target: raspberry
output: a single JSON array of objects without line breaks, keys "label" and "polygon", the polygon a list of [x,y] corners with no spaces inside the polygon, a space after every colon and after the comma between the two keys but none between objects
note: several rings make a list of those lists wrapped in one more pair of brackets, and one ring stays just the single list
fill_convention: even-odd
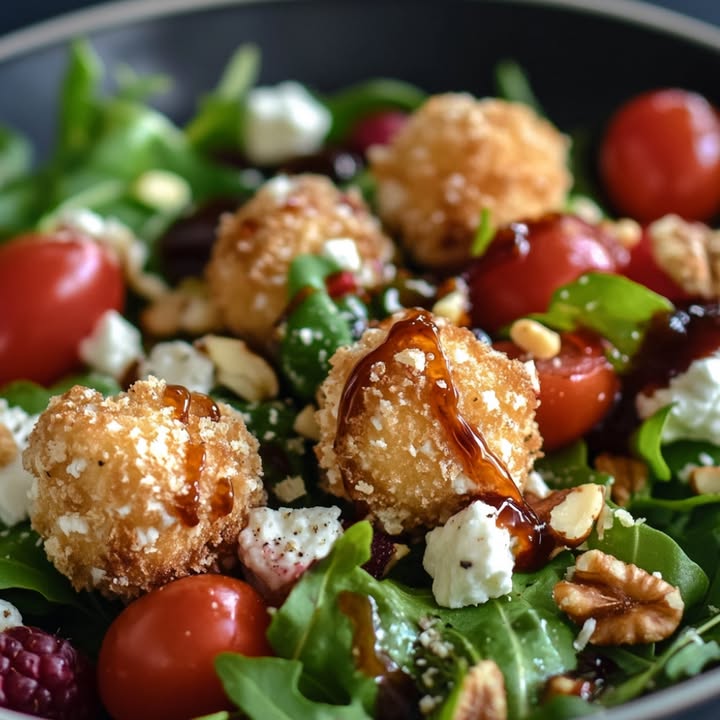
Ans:
[{"label": "raspberry", "polygon": [[44,718],[56,720],[90,720],[97,715],[97,704],[94,672],[88,660],[74,648],[68,641],[49,634],[38,628],[26,626],[16,626],[0,633],[0,706]]}]

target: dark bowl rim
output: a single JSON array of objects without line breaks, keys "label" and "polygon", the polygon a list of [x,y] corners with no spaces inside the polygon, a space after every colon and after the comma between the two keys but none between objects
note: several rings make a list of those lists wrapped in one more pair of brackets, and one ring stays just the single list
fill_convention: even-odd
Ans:
[{"label": "dark bowl rim", "polygon": [[[76,37],[109,30],[118,30],[124,26],[165,17],[254,4],[287,3],[288,0],[113,0],[98,6],[72,11],[9,33],[0,38],[0,63],[14,60]],[[720,52],[720,27],[675,11],[636,0],[469,0],[480,4],[487,1],[522,6],[543,6],[580,14],[593,14],[668,35]],[[602,710],[591,717],[601,720],[661,720],[692,709],[703,703],[716,699],[720,705],[720,667],[616,708]],[[0,720],[32,720],[31,716],[0,708]],[[296,4],[314,0],[290,0]]]}]

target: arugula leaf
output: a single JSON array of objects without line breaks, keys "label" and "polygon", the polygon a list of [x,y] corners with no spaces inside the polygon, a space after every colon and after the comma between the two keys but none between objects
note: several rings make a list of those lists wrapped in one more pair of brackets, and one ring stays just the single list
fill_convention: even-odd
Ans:
[{"label": "arugula leaf", "polygon": [[609,487],[613,478],[608,474],[595,470],[588,465],[587,447],[584,441],[580,440],[570,445],[551,453],[536,462],[535,469],[552,489],[562,489],[576,486],[587,483],[594,483]]},{"label": "arugula leaf", "polygon": [[96,130],[95,125],[97,118],[97,98],[98,86],[103,74],[102,63],[86,40],[76,40],[71,44],[68,65],[64,78],[60,97],[59,136],[54,164],[59,165],[80,155],[91,144]]},{"label": "arugula leaf", "polygon": [[95,389],[107,396],[114,395],[120,392],[121,388],[113,378],[96,373],[86,373],[88,374],[72,375],[65,378],[49,388],[46,388],[31,381],[19,380],[0,388],[0,398],[4,398],[10,406],[16,406],[21,408],[29,414],[37,414],[45,410],[51,397],[62,393],[76,385],[81,385]]},{"label": "arugula leaf", "polygon": [[[452,610],[438,607],[428,589],[414,590],[390,580],[377,581],[359,567],[369,558],[371,530],[367,523],[358,523],[347,530],[328,557],[304,575],[273,619],[267,636],[279,656],[302,661],[303,666],[302,687],[310,698],[337,703],[347,702],[348,697],[361,697],[366,710],[371,711],[375,691],[369,679],[358,672],[353,656],[353,627],[337,603],[342,592],[370,596],[381,631],[376,638],[383,651],[401,668],[412,668],[418,648],[416,644],[421,619],[435,617],[467,641],[473,654],[496,661],[505,675],[511,717],[523,718],[531,711],[548,676],[573,668],[576,660],[572,644],[577,630],[559,611],[552,598],[552,587],[563,576],[572,559],[565,553],[537,573],[515,575],[513,591],[509,596],[493,600],[481,606]],[[461,661],[467,663],[467,653],[463,651]]]},{"label": "arugula leaf", "polygon": [[594,330],[607,339],[614,347],[616,351],[609,358],[617,368],[624,369],[642,343],[645,329],[652,316],[658,312],[673,310],[669,300],[622,276],[600,273],[587,273],[577,280],[558,289],[553,295],[547,312],[530,316],[543,324],[562,331],[572,330],[582,326]]},{"label": "arugula leaf", "polygon": [[193,146],[204,150],[215,149],[238,149],[241,143],[243,115],[243,100],[258,78],[260,66],[260,53],[257,46],[250,44],[240,46],[231,58],[215,90],[203,99],[198,112],[185,129],[186,136]]},{"label": "arugula leaf", "polygon": [[215,666],[229,697],[253,720],[295,720],[299,718],[306,720],[371,720],[372,716],[366,712],[359,698],[353,697],[347,705],[328,704],[311,701],[302,694],[298,686],[303,667],[300,661],[273,657],[249,658],[238,654],[222,653],[215,659]]},{"label": "arugula leaf", "polygon": [[4,126],[0,126],[0,184],[1,188],[20,177],[30,169],[32,150],[29,142],[26,137]]},{"label": "arugula leaf", "polygon": [[324,98],[324,102],[332,116],[332,124],[325,142],[330,143],[339,142],[346,138],[355,123],[363,117],[375,112],[391,109],[414,111],[426,100],[427,94],[416,86],[396,79],[376,78],[349,87],[331,96]]},{"label": "arugula leaf", "polygon": [[708,578],[700,566],[693,562],[673,539],[664,533],[639,521],[627,528],[615,517],[612,527],[604,530],[601,540],[596,529],[588,540],[588,546],[593,549],[597,549],[614,556],[624,562],[634,564],[648,572],[660,572],[664,580],[679,588],[686,606],[689,607],[703,600],[708,588]]},{"label": "arugula leaf", "polygon": [[530,107],[540,116],[544,116],[545,114],[537,97],[533,91],[527,75],[521,65],[512,60],[501,60],[495,67],[495,83],[497,96],[509,101],[522,103]]},{"label": "arugula leaf", "polygon": [[662,447],[662,432],[668,417],[674,406],[668,405],[655,413],[641,424],[631,439],[631,446],[636,454],[647,463],[654,476],[659,480],[666,481],[671,479],[672,473],[663,456]]}]

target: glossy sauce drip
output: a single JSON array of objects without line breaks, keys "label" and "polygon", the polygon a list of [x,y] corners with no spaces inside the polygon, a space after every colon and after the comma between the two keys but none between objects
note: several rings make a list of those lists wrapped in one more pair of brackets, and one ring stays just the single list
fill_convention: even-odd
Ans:
[{"label": "glossy sauce drip", "polygon": [[452,379],[447,359],[439,342],[438,329],[427,312],[415,310],[410,316],[392,326],[385,341],[357,363],[346,383],[339,407],[338,438],[348,431],[348,423],[363,410],[364,389],[370,387],[374,364],[380,362],[390,365],[397,353],[408,348],[420,348],[426,356],[426,375],[430,391],[429,406],[443,428],[467,475],[478,487],[478,498],[498,509],[500,524],[507,528],[516,540],[516,569],[523,570],[538,567],[546,562],[555,545],[553,538],[526,503],[505,466],[489,447],[483,435],[466,421],[459,412],[457,390]]},{"label": "glossy sauce drip", "polygon": [[374,678],[378,684],[379,688],[374,717],[380,720],[396,720],[420,717],[417,710],[418,700],[415,684],[410,677],[396,666],[394,662],[377,647],[374,600],[370,597],[349,591],[342,591],[338,596],[338,605],[341,612],[349,618],[353,629],[352,653],[357,669],[366,676]]},{"label": "glossy sauce drip", "polygon": [[[185,477],[185,487],[174,496],[174,510],[185,525],[193,527],[199,523],[200,497],[200,481],[205,465],[205,443],[191,439],[187,445],[184,465]],[[212,398],[202,393],[192,392],[180,385],[167,385],[163,395],[163,405],[173,408],[174,417],[184,424],[188,424],[191,406],[196,416],[205,417],[216,423],[220,418],[220,409]],[[218,482],[210,502],[213,517],[219,517],[227,514],[232,510],[234,499],[232,484],[225,478],[221,478]]]}]

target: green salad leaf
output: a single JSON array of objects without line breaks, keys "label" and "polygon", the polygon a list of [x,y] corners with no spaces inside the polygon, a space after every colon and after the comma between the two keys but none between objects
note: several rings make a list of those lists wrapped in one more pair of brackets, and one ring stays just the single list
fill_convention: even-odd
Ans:
[{"label": "green salad leaf", "polygon": [[659,572],[666,581],[679,588],[685,604],[689,607],[702,601],[708,589],[708,578],[702,568],[690,559],[680,546],[670,536],[640,521],[627,526],[616,516],[611,527],[603,530],[601,537],[596,529],[588,540],[588,546],[614,556],[626,563],[634,564],[650,573]]},{"label": "green salad leaf", "polygon": [[587,273],[575,281],[555,290],[547,312],[532,315],[534,319],[557,330],[566,331],[584,327],[594,330],[609,341],[617,351],[610,356],[610,361],[620,369],[625,368],[642,343],[646,326],[652,317],[659,312],[673,310],[669,300],[622,276],[602,273]]},{"label": "green salad leaf", "polygon": [[672,410],[673,405],[668,405],[655,413],[641,424],[631,439],[631,446],[636,454],[647,463],[654,476],[659,480],[666,481],[672,479],[672,471],[663,456],[662,433],[668,416]]}]

